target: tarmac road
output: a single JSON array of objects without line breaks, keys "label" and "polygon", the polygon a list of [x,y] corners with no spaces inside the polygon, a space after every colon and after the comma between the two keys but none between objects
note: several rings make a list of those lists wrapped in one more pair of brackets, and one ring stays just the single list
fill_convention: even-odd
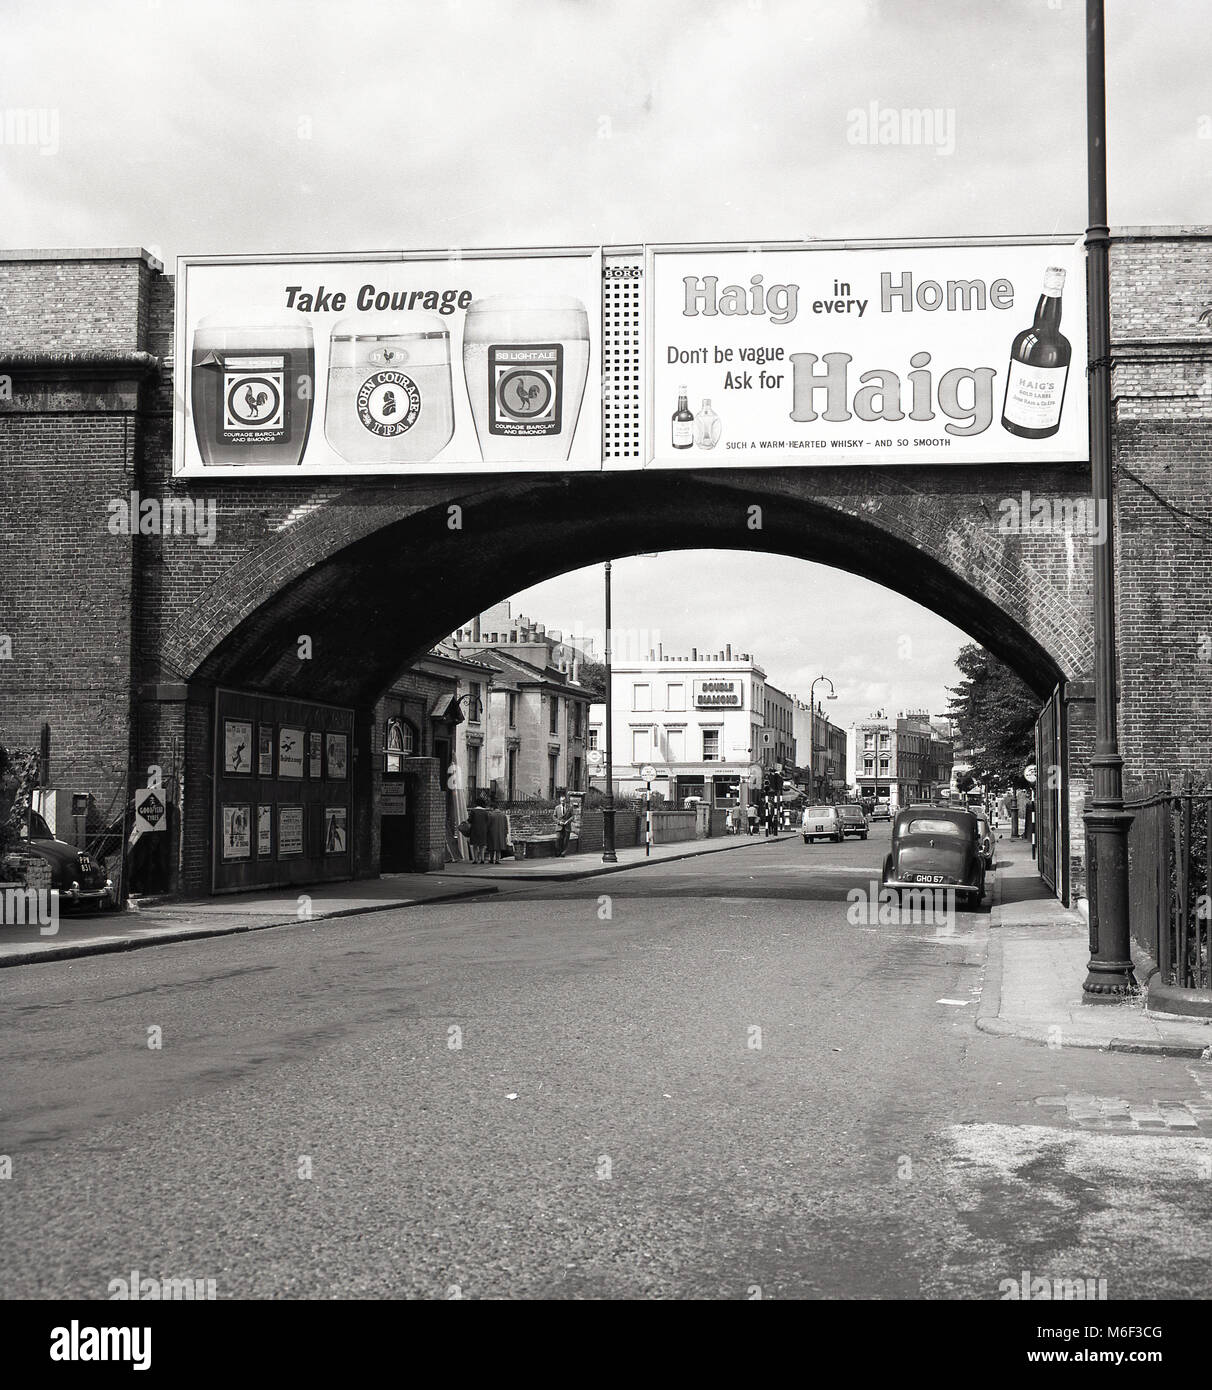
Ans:
[{"label": "tarmac road", "polygon": [[804,846],[797,834],[772,844],[565,884],[509,886],[496,898],[326,921],[1,971],[0,1151],[14,1162],[0,1193],[5,1296],[106,1298],[109,1281],[134,1269],[156,1278],[214,1278],[219,1297],[1000,1298],[1020,1276],[1106,1280],[1109,1298],[1208,1297],[1212,1256],[1207,1227],[1212,1125],[1191,1123],[1183,1104],[1210,1098],[1207,1064],[1038,1046],[974,1031],[989,914],[960,913],[950,926],[848,922],[846,893],[878,876],[888,836],[884,826],[866,843]]}]

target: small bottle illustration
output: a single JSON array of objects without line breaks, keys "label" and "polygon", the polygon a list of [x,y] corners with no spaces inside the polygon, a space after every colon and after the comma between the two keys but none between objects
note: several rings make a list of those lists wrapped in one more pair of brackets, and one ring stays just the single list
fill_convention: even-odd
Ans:
[{"label": "small bottle illustration", "polygon": [[694,442],[694,417],[687,406],[688,397],[687,386],[679,386],[678,406],[672,417],[672,448],[677,449],[690,449]]},{"label": "small bottle illustration", "polygon": [[1038,303],[1033,325],[1017,334],[1012,344],[1001,423],[1006,430],[1023,438],[1042,439],[1055,434],[1059,429],[1071,355],[1071,344],[1060,332],[1061,300],[1066,271],[1062,268],[1049,266],[1045,272],[1043,291]]},{"label": "small bottle illustration", "polygon": [[721,422],[717,414],[712,410],[710,399],[704,397],[701,410],[694,416],[694,441],[696,446],[703,449],[713,449],[719,441],[721,430]]}]

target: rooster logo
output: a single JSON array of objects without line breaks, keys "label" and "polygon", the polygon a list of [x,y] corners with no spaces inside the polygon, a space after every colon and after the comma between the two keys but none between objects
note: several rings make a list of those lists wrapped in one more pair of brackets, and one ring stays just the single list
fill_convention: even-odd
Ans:
[{"label": "rooster logo", "polygon": [[539,396],[541,389],[540,383],[536,382],[529,387],[524,386],[520,380],[515,387],[520,406],[523,412],[528,411],[532,400]]},{"label": "rooster logo", "polygon": [[265,405],[269,398],[269,393],[264,390],[254,393],[250,384],[246,389],[244,402],[248,418],[255,419],[259,416],[261,407]]}]

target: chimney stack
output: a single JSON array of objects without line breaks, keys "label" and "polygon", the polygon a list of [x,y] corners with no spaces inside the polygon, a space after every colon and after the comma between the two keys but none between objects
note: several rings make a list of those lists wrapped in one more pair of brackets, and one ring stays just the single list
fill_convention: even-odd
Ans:
[{"label": "chimney stack", "polygon": [[698,659],[697,647],[692,647],[691,656],[691,661],[697,661]]},{"label": "chimney stack", "polygon": [[726,652],[727,660],[730,661],[732,660],[732,653],[731,644],[726,644]]}]

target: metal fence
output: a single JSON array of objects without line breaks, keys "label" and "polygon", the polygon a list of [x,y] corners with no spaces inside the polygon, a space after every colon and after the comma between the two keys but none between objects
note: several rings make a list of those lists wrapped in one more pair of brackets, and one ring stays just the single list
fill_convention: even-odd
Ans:
[{"label": "metal fence", "polygon": [[1196,787],[1189,778],[1178,790],[1163,782],[1138,787],[1125,797],[1125,808],[1135,815],[1129,833],[1130,924],[1133,937],[1156,961],[1162,982],[1184,988],[1212,989],[1212,902],[1209,895],[1212,870],[1212,786]]}]

